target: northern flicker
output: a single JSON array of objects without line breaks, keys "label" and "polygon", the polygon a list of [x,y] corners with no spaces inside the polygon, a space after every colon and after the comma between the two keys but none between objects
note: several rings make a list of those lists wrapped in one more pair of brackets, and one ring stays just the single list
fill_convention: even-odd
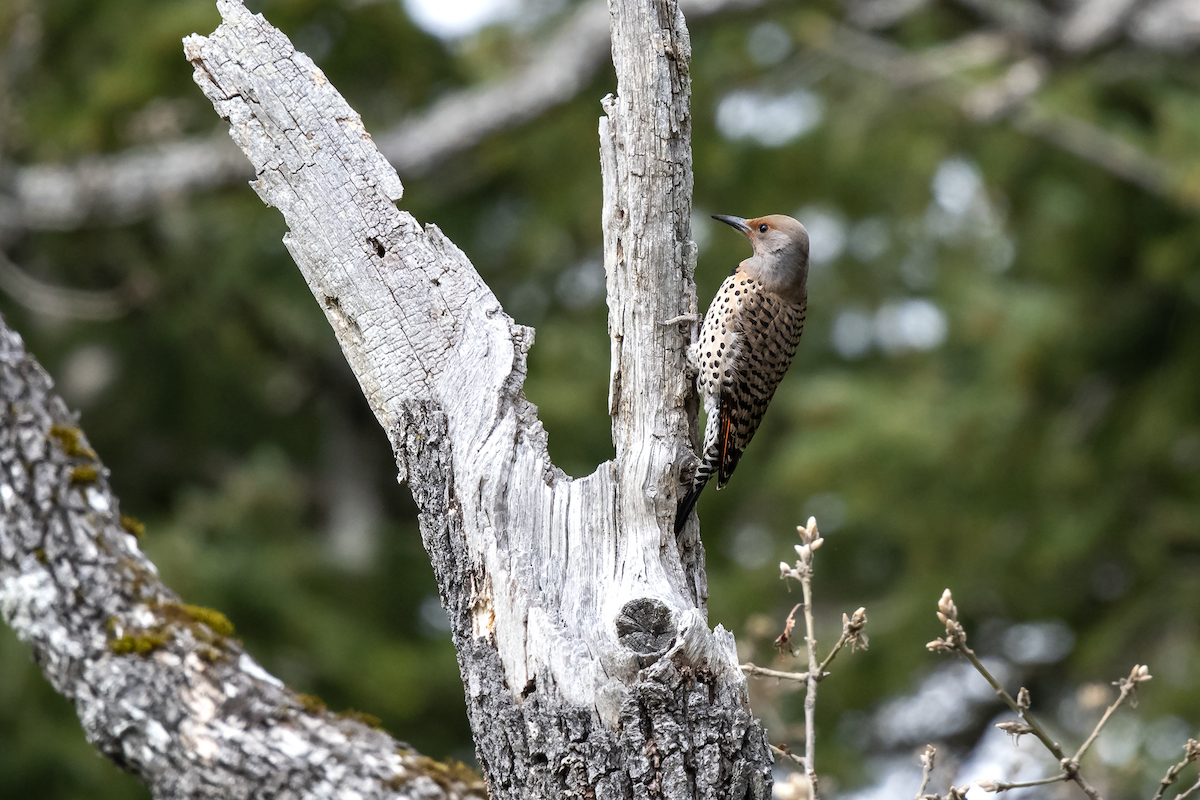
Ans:
[{"label": "northern flicker", "polygon": [[698,339],[689,350],[689,358],[698,371],[697,386],[707,416],[701,462],[685,496],[678,503],[674,532],[680,532],[706,483],[716,473],[719,489],[725,487],[743,452],[756,431],[778,385],[790,365],[801,337],[806,314],[809,238],[804,226],[790,216],[772,215],[753,219],[716,215],[712,218],[730,225],[745,235],[753,247],[753,256],[741,262],[718,290],[705,316]]}]

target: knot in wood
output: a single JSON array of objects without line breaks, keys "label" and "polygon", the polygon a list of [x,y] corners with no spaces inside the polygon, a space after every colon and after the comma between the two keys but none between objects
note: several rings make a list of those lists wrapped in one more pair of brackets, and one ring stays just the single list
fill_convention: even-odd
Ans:
[{"label": "knot in wood", "polygon": [[624,604],[616,620],[618,639],[622,645],[636,654],[639,666],[644,667],[654,663],[664,655],[676,641],[676,633],[674,616],[670,608],[660,601],[652,598],[639,598]]}]

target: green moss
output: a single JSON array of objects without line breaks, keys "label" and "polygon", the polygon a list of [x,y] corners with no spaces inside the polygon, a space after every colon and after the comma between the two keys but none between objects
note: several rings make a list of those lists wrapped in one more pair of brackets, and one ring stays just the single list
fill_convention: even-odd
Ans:
[{"label": "green moss", "polygon": [[412,762],[415,769],[431,778],[436,783],[445,790],[450,791],[457,787],[463,787],[469,791],[474,790],[486,793],[486,785],[482,777],[468,766],[454,759],[447,759],[441,762],[435,760],[427,756],[419,755]]},{"label": "green moss", "polygon": [[226,616],[220,612],[209,608],[194,605],[170,603],[172,604],[165,604],[176,608],[188,617],[207,626],[211,631],[219,636],[228,637],[234,634],[234,626]]},{"label": "green moss", "polygon": [[145,533],[145,525],[134,517],[126,515],[121,515],[120,520],[121,527],[127,532],[139,538]]},{"label": "green moss", "polygon": [[71,484],[77,485],[94,483],[98,479],[99,473],[96,467],[89,465],[78,465],[72,469],[70,477]]},{"label": "green moss", "polygon": [[335,715],[341,718],[352,720],[359,722],[372,728],[382,730],[382,720],[374,715],[352,709],[348,709]]},{"label": "green moss", "polygon": [[49,431],[49,436],[59,440],[65,454],[72,457],[80,458],[97,459],[97,454],[91,448],[83,445],[82,440],[83,434],[81,430],[75,427],[53,424]]},{"label": "green moss", "polygon": [[328,710],[326,705],[322,699],[315,695],[301,693],[297,695],[297,699],[306,712],[313,714],[319,714]]},{"label": "green moss", "polygon": [[44,548],[38,548],[34,550],[34,555],[38,562],[45,566],[48,565],[48,558],[45,552]]},{"label": "green moss", "polygon": [[115,653],[120,654],[134,653],[144,656],[167,645],[171,638],[164,631],[156,631],[138,635],[126,635],[109,642],[109,649]]}]

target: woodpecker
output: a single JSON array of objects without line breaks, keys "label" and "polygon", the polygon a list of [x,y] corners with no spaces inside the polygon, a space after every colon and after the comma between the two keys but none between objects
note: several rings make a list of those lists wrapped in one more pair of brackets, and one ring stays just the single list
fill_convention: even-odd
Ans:
[{"label": "woodpecker", "polygon": [[753,248],[753,256],[741,262],[722,284],[705,315],[698,340],[689,349],[689,360],[698,369],[697,388],[707,416],[701,462],[685,496],[678,503],[674,529],[679,534],[704,487],[715,472],[719,490],[725,486],[756,430],[779,383],[794,357],[803,329],[806,314],[809,238],[803,225],[791,217],[777,214],[751,219],[716,214],[712,218],[732,226],[748,238]]}]

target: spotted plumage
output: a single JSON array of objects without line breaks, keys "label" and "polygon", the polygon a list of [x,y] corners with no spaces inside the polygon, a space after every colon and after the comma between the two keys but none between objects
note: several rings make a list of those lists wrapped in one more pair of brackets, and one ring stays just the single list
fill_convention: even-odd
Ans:
[{"label": "spotted plumage", "polygon": [[688,355],[697,369],[697,388],[707,416],[701,462],[685,496],[679,502],[675,523],[676,534],[681,531],[704,486],[716,474],[718,490],[726,485],[743,452],[756,431],[778,385],[793,360],[803,329],[807,301],[808,237],[803,225],[788,216],[773,215],[754,219],[721,216],[713,217],[740,230],[754,246],[754,255],[742,262],[720,287],[707,312],[699,336]]}]

